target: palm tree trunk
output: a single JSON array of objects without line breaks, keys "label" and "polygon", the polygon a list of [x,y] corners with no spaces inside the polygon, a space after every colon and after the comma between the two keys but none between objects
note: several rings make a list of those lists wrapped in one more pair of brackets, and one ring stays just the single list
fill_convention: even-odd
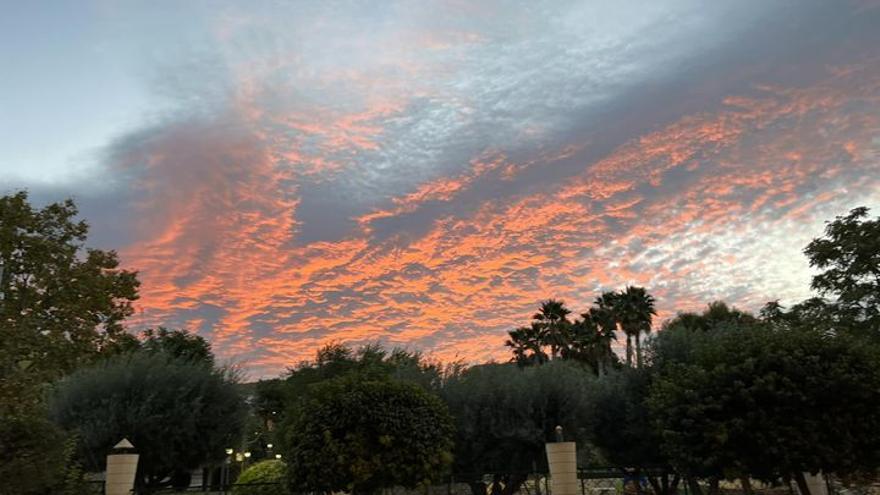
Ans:
[{"label": "palm tree trunk", "polygon": [[632,338],[631,334],[627,333],[626,356],[626,362],[628,367],[632,367]]},{"label": "palm tree trunk", "polygon": [[740,477],[740,482],[744,495],[753,495],[753,492],[749,477],[748,475],[743,475],[745,476]]},{"label": "palm tree trunk", "polygon": [[635,336],[636,358],[637,368],[642,368],[642,355],[640,341],[640,332],[636,332]]},{"label": "palm tree trunk", "polygon": [[689,488],[690,493],[694,495],[703,495],[703,492],[696,478],[688,477],[687,480],[687,484]]}]

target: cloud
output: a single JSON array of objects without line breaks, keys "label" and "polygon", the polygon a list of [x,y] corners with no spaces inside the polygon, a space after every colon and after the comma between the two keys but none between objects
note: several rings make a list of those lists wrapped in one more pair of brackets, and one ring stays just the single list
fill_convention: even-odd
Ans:
[{"label": "cloud", "polygon": [[623,2],[534,4],[522,9],[499,3],[359,6],[322,3],[276,9],[224,7],[212,16],[211,42],[162,66],[155,83],[163,102],[144,126],[113,141],[104,153],[103,177],[115,185],[111,196],[86,198],[100,236],[119,239],[125,264],[140,270],[144,291],[133,326],[165,324],[188,327],[211,337],[221,357],[242,361],[257,375],[270,375],[312,354],[322,341],[379,342],[428,350],[440,359],[505,359],[503,332],[527,320],[541,298],[560,297],[582,312],[598,291],[636,282],[657,294],[662,318],[722,298],[750,310],[770,299],[796,300],[806,295],[809,271],[799,249],[821,230],[821,221],[860,203],[880,207],[880,76],[871,13],[857,15],[816,2],[793,9],[750,1],[707,9],[687,0],[646,5]]}]

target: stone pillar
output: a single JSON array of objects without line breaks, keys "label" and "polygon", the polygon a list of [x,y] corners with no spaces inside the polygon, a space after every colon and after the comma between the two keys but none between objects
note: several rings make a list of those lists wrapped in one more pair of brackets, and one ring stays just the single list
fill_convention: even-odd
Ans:
[{"label": "stone pillar", "polygon": [[576,442],[555,442],[557,443],[546,443],[546,450],[551,479],[551,495],[578,495],[578,479],[576,453]]},{"label": "stone pillar", "polygon": [[824,477],[822,473],[814,475],[805,471],[804,476],[806,483],[811,495],[828,495],[827,485]]},{"label": "stone pillar", "polygon": [[107,457],[107,464],[105,484],[105,495],[129,495],[133,492],[137,470],[139,456],[136,452],[133,445],[125,438],[116,445]]}]

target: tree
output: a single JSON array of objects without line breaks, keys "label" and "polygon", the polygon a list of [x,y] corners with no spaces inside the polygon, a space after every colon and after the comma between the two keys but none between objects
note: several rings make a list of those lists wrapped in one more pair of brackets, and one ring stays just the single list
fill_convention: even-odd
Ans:
[{"label": "tree", "polygon": [[254,426],[249,429],[248,444],[256,459],[267,452],[263,450],[266,443],[272,443],[277,447],[283,443],[279,437],[278,425],[283,424],[287,417],[296,413],[305,401],[310,397],[319,384],[344,377],[375,381],[394,380],[413,384],[427,391],[435,392],[439,389],[445,369],[438,364],[430,362],[419,352],[396,348],[389,351],[377,344],[370,344],[354,349],[339,343],[330,343],[318,349],[313,360],[302,362],[288,370],[282,378],[259,381],[254,388],[254,398],[251,405]]},{"label": "tree", "polygon": [[113,358],[76,372],[61,381],[51,397],[49,407],[50,417],[63,428],[78,433],[82,447],[81,454],[88,468],[102,469],[107,453],[121,438],[128,438],[140,453],[140,464],[137,485],[144,489],[153,489],[169,484],[173,475],[196,468],[203,463],[222,459],[225,448],[238,438],[245,415],[244,404],[235,387],[233,377],[226,371],[214,370],[199,363],[172,358],[162,354],[136,353]]},{"label": "tree", "polygon": [[0,306],[0,360],[28,368],[26,372],[40,381],[49,381],[91,360],[101,351],[123,335],[122,321],[132,313],[132,303],[137,297],[138,283],[135,272],[122,270],[115,252],[84,248],[89,226],[84,222],[75,220],[78,211],[71,199],[36,209],[31,206],[26,191],[0,197],[0,264],[3,268],[0,289],[4,296]]},{"label": "tree", "polygon": [[533,315],[533,319],[538,323],[543,331],[543,335],[542,342],[550,347],[551,353],[550,352],[551,359],[556,359],[559,351],[568,345],[568,335],[570,323],[567,317],[572,312],[565,305],[563,301],[551,299],[542,302],[539,311]]},{"label": "tree", "polygon": [[876,337],[880,331],[880,217],[868,219],[869,209],[864,206],[850,210],[848,215],[836,217],[834,221],[827,224],[823,237],[815,239],[806,246],[804,252],[809,259],[810,266],[822,271],[813,277],[811,287],[823,296],[834,298],[830,305],[832,310],[845,320],[858,323],[864,333],[873,333]]},{"label": "tree", "polygon": [[[566,439],[577,441],[582,448],[587,445],[591,430],[591,411],[590,392],[595,376],[576,363],[556,359],[542,366],[521,368],[511,364],[490,364],[475,366],[449,378],[442,391],[442,396],[448,405],[456,425],[455,462],[453,473],[456,480],[468,482],[475,495],[483,495],[487,490],[482,478],[487,474],[507,475],[505,495],[517,492],[526,478],[526,473],[546,469],[545,443],[554,439],[554,430],[557,425],[563,426]],[[584,451],[579,458],[587,459],[591,453]]]},{"label": "tree", "polygon": [[[598,380],[592,396],[593,414],[593,429],[592,440],[601,451],[605,462],[615,466],[635,468],[639,472],[644,472],[646,468],[664,467],[668,465],[668,460],[661,450],[661,441],[660,432],[654,428],[647,401],[653,375],[648,368],[639,369],[625,368],[605,376]],[[656,495],[664,495],[676,492],[679,479],[677,475],[671,479],[648,476],[649,481]]]},{"label": "tree", "polygon": [[412,488],[429,483],[438,477],[451,461],[453,427],[445,405],[437,398],[416,385],[389,380],[365,381],[350,377],[344,377],[315,385],[309,398],[297,410],[288,412],[288,420],[282,428],[282,443],[289,472],[289,485],[292,491],[375,493],[381,489],[397,486]]},{"label": "tree", "polygon": [[0,466],[0,495],[22,495],[46,493],[59,482],[66,460],[64,450],[65,437],[62,432],[44,417],[40,409],[22,414],[0,414],[0,459],[4,459]]},{"label": "tree", "polygon": [[635,339],[636,367],[642,367],[641,334],[651,332],[653,318],[656,314],[655,305],[655,299],[643,287],[627,286],[625,290],[617,294],[613,299],[613,309],[621,328],[627,336],[627,365],[632,367],[632,340]]},{"label": "tree", "polygon": [[505,345],[511,348],[513,355],[512,361],[516,363],[520,366],[541,365],[549,361],[549,357],[544,350],[544,330],[542,325],[534,321],[530,326],[520,327],[508,333],[509,338],[505,341]]},{"label": "tree", "polygon": [[140,347],[144,352],[159,353],[164,353],[172,357],[188,361],[202,363],[210,367],[214,366],[214,356],[210,344],[203,337],[190,333],[185,330],[170,330],[161,326],[156,329],[148,329],[143,332],[143,341]]},{"label": "tree", "polygon": [[648,400],[654,426],[662,435],[663,450],[674,466],[686,475],[722,478],[755,478],[770,481],[790,476],[796,480],[804,493],[808,493],[802,473],[823,471],[842,474],[872,470],[880,466],[880,357],[877,348],[860,339],[815,330],[776,328],[767,325],[730,322],[707,332],[695,332],[681,328],[663,331],[687,335],[690,349],[664,361],[663,367],[656,369]]},{"label": "tree", "polygon": [[84,222],[74,220],[78,212],[72,201],[51,204],[41,209],[32,208],[24,191],[0,197],[0,448],[4,462],[0,463],[0,476],[4,481],[0,493],[26,494],[31,493],[66,493],[63,484],[73,463],[69,458],[67,446],[72,440],[46,419],[44,397],[48,384],[81,364],[90,362],[101,352],[130,336],[122,330],[121,321],[132,312],[131,304],[137,297],[138,284],[135,273],[119,269],[115,252],[84,249],[88,228]]},{"label": "tree", "polygon": [[613,328],[600,323],[602,317],[596,318],[598,314],[593,307],[590,312],[582,314],[581,319],[577,319],[572,323],[570,328],[569,345],[561,350],[561,358],[573,360],[586,364],[599,376],[606,374],[611,367],[619,362],[611,347],[611,342],[616,340]]},{"label": "tree", "polygon": [[[553,359],[574,360],[590,366],[597,375],[603,374],[609,367],[617,363],[617,358],[611,348],[611,342],[616,339],[615,332],[617,328],[616,314],[609,305],[615,298],[617,293],[606,293],[596,301],[602,306],[595,306],[574,321],[569,321],[568,316],[571,312],[562,301],[550,299],[542,303],[539,312],[534,315],[531,324],[508,332],[508,338],[505,342],[506,346],[511,348],[513,355],[511,361],[521,366],[541,365]],[[550,355],[545,351],[549,346]]]}]

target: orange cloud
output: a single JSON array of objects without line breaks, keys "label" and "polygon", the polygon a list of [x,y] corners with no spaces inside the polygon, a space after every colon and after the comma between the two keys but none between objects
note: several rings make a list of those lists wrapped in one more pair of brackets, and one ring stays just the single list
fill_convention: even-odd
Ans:
[{"label": "orange cloud", "polygon": [[[349,234],[337,241],[299,242],[299,195],[292,181],[299,175],[319,172],[290,167],[288,162],[312,160],[299,147],[273,141],[271,125],[253,132],[248,138],[232,140],[220,130],[200,129],[198,135],[179,130],[159,138],[131,160],[140,164],[143,217],[138,226],[143,238],[123,252],[128,265],[139,268],[144,283],[137,324],[186,324],[211,335],[222,357],[244,361],[255,373],[271,375],[312,356],[315,346],[331,340],[358,343],[375,340],[427,349],[439,360],[505,360],[504,331],[527,320],[539,299],[561,297],[579,312],[585,310],[598,291],[631,283],[644,284],[659,297],[661,317],[698,308],[716,296],[753,309],[766,299],[802,296],[807,271],[797,252],[806,238],[818,234],[819,221],[841,211],[854,200],[880,201],[880,163],[876,138],[880,125],[880,74],[870,67],[829,72],[827,78],[805,88],[759,87],[754,96],[731,95],[714,111],[687,115],[621,145],[597,160],[584,162],[579,174],[481,202],[473,209],[437,215],[414,236],[378,240],[370,234],[374,221],[401,217],[435,202],[453,203],[484,180],[517,181],[526,172],[577,159],[589,146],[568,144],[519,163],[496,151],[473,159],[467,172],[426,181],[408,193],[386,199],[389,206],[360,214]],[[395,114],[400,106],[378,106],[362,114],[312,120],[307,116],[286,117],[284,127],[320,139],[319,156],[342,149],[374,149],[383,118]],[[264,122],[257,113],[244,113],[247,122]],[[201,166],[180,166],[188,157]]]}]

